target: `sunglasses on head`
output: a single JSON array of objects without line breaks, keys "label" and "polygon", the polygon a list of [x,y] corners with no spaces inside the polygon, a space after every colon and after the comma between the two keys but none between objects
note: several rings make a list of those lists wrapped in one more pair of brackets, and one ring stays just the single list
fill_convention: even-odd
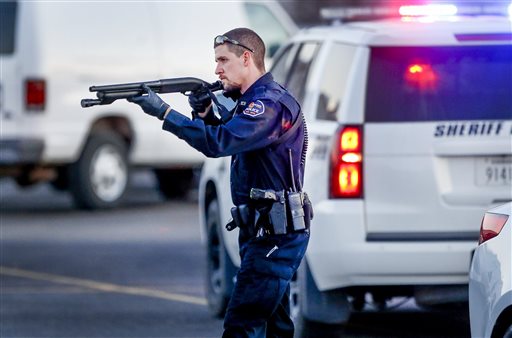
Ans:
[{"label": "sunglasses on head", "polygon": [[214,40],[214,47],[216,47],[219,45],[221,45],[227,42],[228,43],[242,47],[254,53],[254,50],[248,47],[236,40],[235,40],[223,35],[218,35]]}]

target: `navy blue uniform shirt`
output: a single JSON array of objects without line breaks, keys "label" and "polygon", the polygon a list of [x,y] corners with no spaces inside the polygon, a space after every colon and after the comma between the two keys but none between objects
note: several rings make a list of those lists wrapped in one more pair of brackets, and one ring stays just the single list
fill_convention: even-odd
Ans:
[{"label": "navy blue uniform shirt", "polygon": [[[292,151],[292,162],[296,188],[301,189],[303,180],[303,165],[301,165],[301,157],[304,144],[304,128],[299,104],[286,90],[274,81],[271,73],[267,73],[260,78],[241,96],[232,112],[234,116],[225,123],[221,123],[218,119],[210,117],[204,120],[199,118],[192,120],[173,110],[165,117],[163,129],[171,132],[208,157],[232,156],[231,165],[231,188],[232,198],[235,205],[250,203],[249,193],[251,188],[280,190],[292,188],[292,181],[288,149]],[[302,124],[286,141],[278,145],[271,146],[296,121]]]}]

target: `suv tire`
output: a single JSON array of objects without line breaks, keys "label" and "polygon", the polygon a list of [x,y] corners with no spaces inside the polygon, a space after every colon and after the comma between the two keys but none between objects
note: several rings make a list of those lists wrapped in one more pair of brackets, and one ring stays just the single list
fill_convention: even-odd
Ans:
[{"label": "suv tire", "polygon": [[[339,331],[349,320],[352,310],[347,295],[343,290],[339,290],[328,292],[318,290],[308,265],[307,259],[304,258],[297,272],[297,277],[295,281],[297,290],[296,295],[297,299],[290,301],[297,302],[298,308],[291,302],[292,316],[296,330],[295,336],[299,338],[306,338],[323,336],[324,332],[331,333]],[[291,296],[295,294],[292,291]]]},{"label": "suv tire", "polygon": [[229,256],[225,248],[222,232],[222,227],[220,220],[218,201],[215,199],[208,205],[206,218],[207,224],[207,260],[206,283],[206,291],[209,309],[211,314],[218,318],[223,318],[234,284],[233,279],[236,273],[236,269]]},{"label": "suv tire", "polygon": [[313,322],[307,319],[304,312],[305,301],[304,297],[307,287],[305,278],[308,278],[305,274],[309,273],[308,270],[306,259],[304,258],[298,270],[290,282],[291,291],[290,289],[290,302],[291,316],[295,326],[295,338],[305,338],[314,337],[314,330],[312,327]]}]

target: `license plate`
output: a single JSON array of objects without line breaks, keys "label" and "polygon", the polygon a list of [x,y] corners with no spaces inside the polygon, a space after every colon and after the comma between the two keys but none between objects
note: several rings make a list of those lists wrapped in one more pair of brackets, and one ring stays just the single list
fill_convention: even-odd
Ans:
[{"label": "license plate", "polygon": [[476,183],[480,186],[493,186],[512,185],[512,156],[497,156],[495,157],[486,157],[477,159],[476,164]]}]

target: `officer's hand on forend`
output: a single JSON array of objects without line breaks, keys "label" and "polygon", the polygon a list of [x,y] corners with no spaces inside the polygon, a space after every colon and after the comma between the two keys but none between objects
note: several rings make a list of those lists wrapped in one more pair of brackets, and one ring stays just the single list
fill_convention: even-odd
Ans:
[{"label": "officer's hand on forend", "polygon": [[205,112],[210,105],[211,105],[212,101],[208,92],[206,91],[197,91],[199,92],[191,93],[188,98],[189,104],[193,110],[197,113],[201,113]]},{"label": "officer's hand on forend", "polygon": [[128,101],[139,105],[145,113],[163,120],[165,113],[170,106],[162,100],[158,95],[145,84],[144,84],[142,88],[146,94],[141,95],[133,97],[127,99]]}]

